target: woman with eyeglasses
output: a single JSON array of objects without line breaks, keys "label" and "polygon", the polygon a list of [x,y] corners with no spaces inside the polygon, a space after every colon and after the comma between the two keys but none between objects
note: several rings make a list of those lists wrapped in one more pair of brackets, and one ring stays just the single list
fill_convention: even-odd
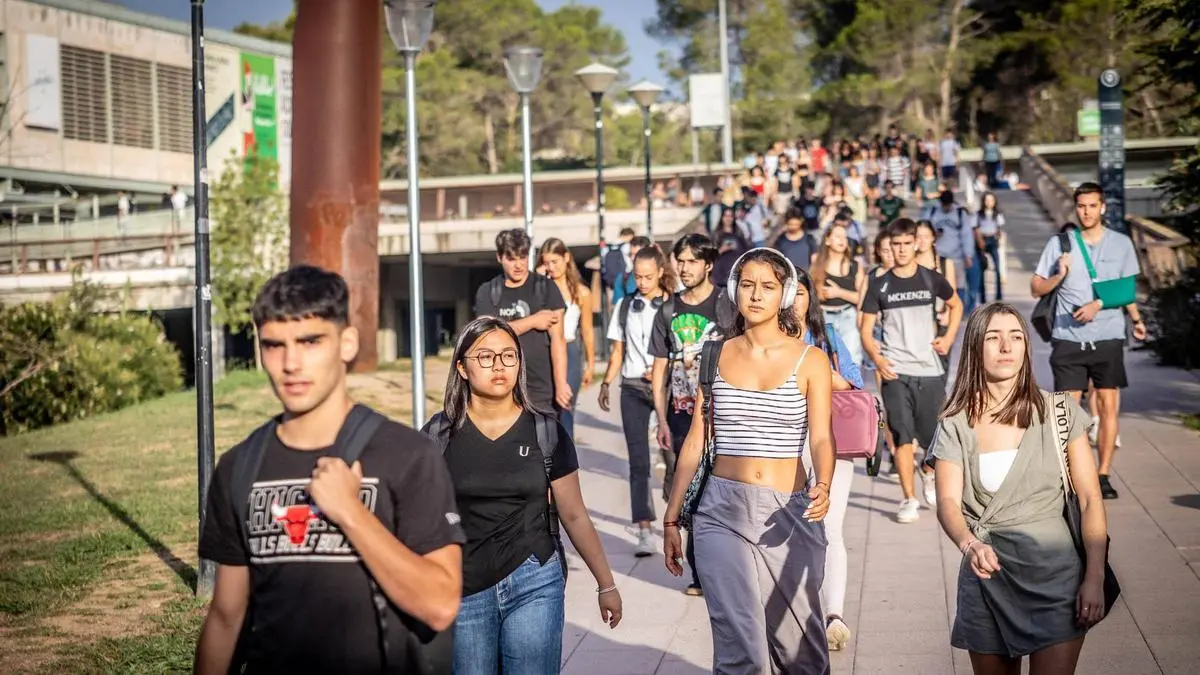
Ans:
[{"label": "woman with eyeglasses", "polygon": [[467,541],[463,553],[463,598],[454,629],[454,674],[459,675],[494,675],[498,672],[549,675],[560,671],[565,599],[565,562],[558,534],[559,521],[596,580],[599,608],[603,620],[614,629],[622,617],[622,601],[600,541],[583,500],[578,479],[578,460],[572,438],[553,417],[529,404],[520,342],[507,322],[487,315],[471,322],[460,333],[445,391],[444,409],[422,429],[441,445],[455,488],[458,509]]},{"label": "woman with eyeglasses", "polygon": [[656,518],[650,486],[651,472],[651,450],[647,430],[655,410],[651,380],[653,357],[650,353],[650,342],[655,315],[675,286],[675,281],[667,274],[668,268],[664,255],[655,245],[638,251],[633,264],[633,273],[637,289],[636,296],[622,298],[614,308],[607,336],[613,345],[609,363],[600,388],[599,405],[606,412],[610,411],[610,387],[619,374],[622,378],[619,401],[622,424],[629,456],[629,475],[631,520],[638,528],[635,556],[646,557],[654,554],[656,550],[651,533],[651,522]]}]

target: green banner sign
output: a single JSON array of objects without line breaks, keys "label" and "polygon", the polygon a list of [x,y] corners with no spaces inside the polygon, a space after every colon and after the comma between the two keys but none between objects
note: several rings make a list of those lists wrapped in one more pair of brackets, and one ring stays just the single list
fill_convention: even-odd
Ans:
[{"label": "green banner sign", "polygon": [[1078,135],[1081,137],[1095,137],[1100,135],[1101,128],[1100,117],[1100,111],[1097,109],[1080,109],[1077,114],[1077,119]]},{"label": "green banner sign", "polygon": [[245,53],[241,53],[240,97],[243,119],[243,152],[245,156],[255,155],[278,160],[278,142],[275,64],[274,58]]}]

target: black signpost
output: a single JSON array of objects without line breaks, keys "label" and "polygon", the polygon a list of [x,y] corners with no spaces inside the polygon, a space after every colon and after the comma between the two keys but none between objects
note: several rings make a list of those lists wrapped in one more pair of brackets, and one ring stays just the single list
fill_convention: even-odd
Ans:
[{"label": "black signpost", "polygon": [[1128,235],[1128,230],[1125,220],[1125,197],[1124,193],[1125,163],[1124,136],[1123,92],[1121,78],[1117,70],[1109,68],[1100,74],[1098,91],[1100,124],[1099,179],[1106,202],[1106,226]]}]

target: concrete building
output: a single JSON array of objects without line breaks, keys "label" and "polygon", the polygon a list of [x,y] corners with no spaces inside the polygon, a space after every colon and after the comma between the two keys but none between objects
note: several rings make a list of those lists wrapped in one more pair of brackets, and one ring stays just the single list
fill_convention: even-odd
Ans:
[{"label": "concrete building", "polygon": [[[193,181],[193,140],[190,26],[186,23],[131,11],[113,3],[96,0],[0,0],[0,84],[4,93],[0,138],[0,211],[23,222],[53,218],[79,219],[116,212],[118,190],[131,197],[133,210],[160,208],[173,185],[189,195]],[[206,110],[208,117],[208,165],[217,174],[232,155],[242,155],[253,145],[259,154],[278,159],[282,183],[290,177],[291,123],[291,46],[212,29],[206,31]]]}]

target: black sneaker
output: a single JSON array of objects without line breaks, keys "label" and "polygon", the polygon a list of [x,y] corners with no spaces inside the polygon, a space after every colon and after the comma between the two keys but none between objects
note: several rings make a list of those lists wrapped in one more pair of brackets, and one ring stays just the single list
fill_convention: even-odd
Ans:
[{"label": "black sneaker", "polygon": [[1105,500],[1118,498],[1119,494],[1111,484],[1108,475],[1104,474],[1099,474],[1099,483],[1102,496]]}]

